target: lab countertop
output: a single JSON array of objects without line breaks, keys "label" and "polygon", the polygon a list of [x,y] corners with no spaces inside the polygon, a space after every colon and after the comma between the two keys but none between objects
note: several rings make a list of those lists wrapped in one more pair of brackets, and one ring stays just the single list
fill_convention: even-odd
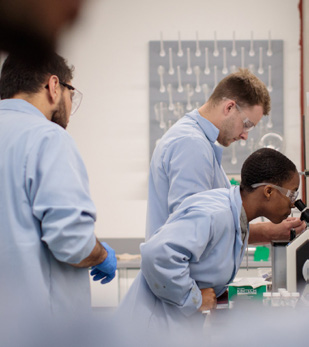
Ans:
[{"label": "lab countertop", "polygon": [[120,269],[140,269],[141,259],[135,259],[133,260],[118,260],[117,263],[117,268]]},{"label": "lab countertop", "polygon": [[[140,269],[141,259],[139,258],[140,259],[124,260],[118,259],[117,268],[120,269]],[[248,263],[248,268],[269,268],[273,265],[271,265],[271,261],[254,261],[249,258]],[[244,258],[241,264],[240,268],[247,268],[247,260]]]}]

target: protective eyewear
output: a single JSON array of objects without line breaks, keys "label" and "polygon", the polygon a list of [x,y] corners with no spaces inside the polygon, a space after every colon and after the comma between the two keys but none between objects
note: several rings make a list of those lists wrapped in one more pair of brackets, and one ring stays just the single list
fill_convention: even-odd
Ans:
[{"label": "protective eyewear", "polygon": [[72,115],[76,112],[80,105],[82,100],[83,94],[75,88],[72,86],[64,82],[60,81],[59,82],[60,84],[65,87],[69,89],[71,93],[71,102],[72,100],[71,115]]},{"label": "protective eyewear", "polygon": [[250,186],[253,188],[256,188],[260,186],[263,186],[268,185],[276,189],[283,195],[289,198],[291,203],[293,204],[296,200],[298,196],[299,192],[297,191],[290,190],[270,183],[257,183]]},{"label": "protective eyewear", "polygon": [[[255,124],[246,117],[246,118],[242,120],[243,122],[243,131],[245,132],[249,132],[254,129],[255,125]],[[240,106],[236,103],[235,104],[235,105],[237,109],[240,113],[244,113]]]}]

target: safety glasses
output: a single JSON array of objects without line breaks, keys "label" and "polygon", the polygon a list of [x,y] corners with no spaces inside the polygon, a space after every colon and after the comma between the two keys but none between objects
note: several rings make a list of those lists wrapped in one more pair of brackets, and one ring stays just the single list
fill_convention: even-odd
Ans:
[{"label": "safety glasses", "polygon": [[72,100],[71,115],[72,115],[76,112],[80,105],[82,100],[83,94],[74,87],[64,82],[60,81],[59,82],[60,84],[65,87],[69,89],[71,93],[71,102]]},{"label": "safety glasses", "polygon": [[264,186],[268,185],[276,189],[283,195],[289,198],[292,204],[295,202],[298,196],[299,192],[297,191],[290,190],[273,184],[264,182],[262,183],[258,183],[251,185],[252,188],[256,188],[262,186]]},{"label": "safety glasses", "polygon": [[[243,123],[243,131],[245,132],[249,132],[254,129],[255,125],[255,124],[246,117],[245,119],[242,119]],[[241,108],[236,102],[235,105],[237,109],[240,113],[244,113],[244,112]]]},{"label": "safety glasses", "polygon": [[[71,109],[71,116],[76,112],[80,105],[83,97],[83,94],[74,87],[73,86],[61,81],[59,81],[60,84],[65,87],[69,89],[71,93],[71,104],[72,102]],[[48,84],[44,87],[48,89]]]}]

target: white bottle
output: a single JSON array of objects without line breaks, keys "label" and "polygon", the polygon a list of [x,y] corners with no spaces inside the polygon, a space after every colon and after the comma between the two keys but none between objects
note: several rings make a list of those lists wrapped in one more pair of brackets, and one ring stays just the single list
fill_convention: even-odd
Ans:
[{"label": "white bottle", "polygon": [[281,306],[291,306],[291,294],[287,291],[283,291],[281,294]]},{"label": "white bottle", "polygon": [[277,307],[281,306],[281,294],[278,292],[274,292],[273,294],[272,292],[271,302],[271,306],[273,307]]},{"label": "white bottle", "polygon": [[278,288],[278,291],[281,295],[284,291],[285,292],[288,290],[286,288]]},{"label": "white bottle", "polygon": [[271,305],[271,299],[272,295],[271,292],[264,292],[263,295],[263,306],[266,307],[270,307]]},{"label": "white bottle", "polygon": [[290,301],[291,301],[291,305],[294,309],[295,308],[299,299],[300,295],[300,293],[298,292],[293,292],[292,291]]}]

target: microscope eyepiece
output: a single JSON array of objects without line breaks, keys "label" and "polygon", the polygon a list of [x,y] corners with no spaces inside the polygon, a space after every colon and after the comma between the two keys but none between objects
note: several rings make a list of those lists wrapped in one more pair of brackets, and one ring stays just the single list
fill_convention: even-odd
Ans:
[{"label": "microscope eyepiece", "polygon": [[307,207],[301,199],[297,199],[294,204],[297,209],[301,212],[301,215],[300,219],[303,220],[305,220],[308,224],[309,220],[309,211]]},{"label": "microscope eyepiece", "polygon": [[302,212],[305,208],[306,210],[306,205],[304,203],[301,199],[297,199],[299,200],[296,200],[294,204],[297,209]]}]

